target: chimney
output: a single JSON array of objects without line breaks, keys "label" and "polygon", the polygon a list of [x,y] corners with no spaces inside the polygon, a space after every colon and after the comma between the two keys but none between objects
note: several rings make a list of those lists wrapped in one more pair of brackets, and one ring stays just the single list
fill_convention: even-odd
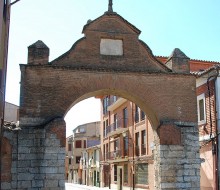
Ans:
[{"label": "chimney", "polygon": [[185,55],[180,49],[176,48],[175,48],[172,53],[168,59],[166,63],[166,66],[171,69],[172,69],[173,72],[178,73],[190,73],[190,69],[189,62],[190,58]]},{"label": "chimney", "polygon": [[49,49],[42,41],[38,40],[38,41],[28,47],[28,64],[37,65],[44,65],[48,64],[49,58]]}]

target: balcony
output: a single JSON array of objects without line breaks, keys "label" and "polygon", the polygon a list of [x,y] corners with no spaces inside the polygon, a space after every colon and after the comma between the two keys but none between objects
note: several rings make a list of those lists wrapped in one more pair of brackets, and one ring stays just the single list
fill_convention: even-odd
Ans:
[{"label": "balcony", "polygon": [[105,158],[107,160],[113,160],[119,158],[120,158],[124,155],[122,155],[122,151],[120,150],[116,150],[111,152],[106,153]]},{"label": "balcony", "polygon": [[114,151],[106,153],[105,156],[105,161],[108,161],[108,163],[121,162],[129,161],[128,160],[128,150],[127,152],[125,151],[124,150],[124,154],[122,150],[114,150]]},{"label": "balcony", "polygon": [[104,137],[112,136],[120,134],[128,130],[128,119],[126,118],[122,118],[124,119],[120,119],[108,126],[106,128],[104,131]]},{"label": "balcony", "polygon": [[126,99],[118,97],[114,98],[116,96],[114,96],[110,98],[110,102],[108,107],[107,110],[109,111],[113,111],[119,107],[127,101]]}]

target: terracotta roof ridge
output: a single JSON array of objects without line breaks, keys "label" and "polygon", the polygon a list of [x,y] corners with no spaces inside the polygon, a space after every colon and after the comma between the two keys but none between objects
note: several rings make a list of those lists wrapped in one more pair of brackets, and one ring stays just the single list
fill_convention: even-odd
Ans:
[{"label": "terracotta roof ridge", "polygon": [[215,63],[220,64],[220,62],[216,61],[203,60],[199,59],[189,59],[193,61],[204,62]]},{"label": "terracotta roof ridge", "polygon": [[210,67],[207,69],[202,70],[198,71],[191,71],[190,73],[198,77],[208,73],[209,72],[213,70],[219,70],[220,68],[220,63],[215,65],[211,67]]},{"label": "terracotta roof ridge", "polygon": [[[190,61],[195,61],[202,62],[206,62],[213,63],[220,64],[220,61],[213,61],[207,60],[195,59],[191,59],[190,57]],[[154,56],[157,58],[167,58],[168,60],[169,56],[157,55],[156,55]]]}]

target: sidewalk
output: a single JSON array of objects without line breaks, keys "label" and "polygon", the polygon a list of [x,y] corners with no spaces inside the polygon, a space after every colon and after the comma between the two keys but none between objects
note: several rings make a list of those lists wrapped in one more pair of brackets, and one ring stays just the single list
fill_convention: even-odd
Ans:
[{"label": "sidewalk", "polygon": [[83,185],[70,183],[65,183],[65,190],[108,190],[109,188],[108,187],[102,188],[90,186]]}]

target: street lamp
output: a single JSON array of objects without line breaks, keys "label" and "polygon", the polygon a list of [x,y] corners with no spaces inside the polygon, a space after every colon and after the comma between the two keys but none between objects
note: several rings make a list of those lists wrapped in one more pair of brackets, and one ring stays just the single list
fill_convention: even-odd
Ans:
[{"label": "street lamp", "polygon": [[[134,168],[135,170],[134,166],[135,168],[134,159],[134,152],[135,148],[134,147],[134,143],[132,143],[132,163],[133,167],[132,176],[133,184],[132,185],[133,189],[132,187],[133,190],[135,189],[135,175]],[[122,133],[122,135],[124,138],[128,138],[128,139],[132,140],[132,138],[129,138],[127,132],[126,131]],[[128,144],[129,146],[129,142],[128,140]]]}]

